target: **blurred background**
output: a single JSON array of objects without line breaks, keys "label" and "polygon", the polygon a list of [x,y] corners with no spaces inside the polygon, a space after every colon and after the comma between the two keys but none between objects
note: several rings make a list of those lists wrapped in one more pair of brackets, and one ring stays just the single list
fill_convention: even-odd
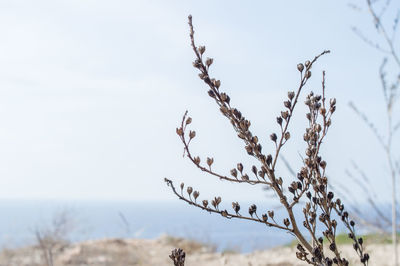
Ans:
[{"label": "blurred background", "polygon": [[[302,96],[309,91],[321,92],[322,70],[326,71],[326,97],[337,99],[337,110],[321,153],[328,163],[327,174],[343,195],[348,187],[351,193],[347,197],[361,209],[368,209],[371,199],[390,216],[391,176],[385,152],[369,125],[371,121],[383,139],[387,139],[387,111],[379,70],[385,56],[389,62],[384,66],[389,88],[400,72],[381,33],[377,29],[364,1],[218,1],[77,1],[23,1],[15,0],[0,2],[0,213],[0,246],[17,246],[35,241],[35,230],[50,222],[57,213],[67,210],[77,229],[70,235],[73,241],[109,237],[131,237],[154,238],[163,233],[195,238],[215,243],[221,247],[238,245],[245,252],[291,241],[289,236],[279,238],[274,230],[240,221],[229,222],[216,215],[209,215],[178,200],[163,181],[165,177],[192,186],[200,191],[202,200],[220,196],[227,209],[233,200],[245,204],[255,202],[267,209],[278,205],[279,201],[261,187],[231,184],[203,174],[182,156],[183,146],[175,132],[186,109],[193,120],[191,127],[198,133],[192,144],[192,153],[203,158],[214,157],[214,170],[226,174],[240,161],[248,168],[252,164],[230,124],[220,113],[192,65],[194,55],[190,45],[187,16],[192,13],[197,45],[206,45],[206,56],[214,58],[211,74],[222,82],[221,89],[230,95],[232,104],[251,120],[254,132],[260,137],[265,151],[274,151],[274,145],[269,139],[270,133],[279,131],[276,121],[288,91],[297,89],[300,77],[296,65],[328,49],[332,51],[314,64],[312,77]],[[301,138],[307,125],[302,98],[291,126],[291,138],[282,153],[295,171],[301,168],[305,145]],[[397,1],[377,1],[377,10],[384,10],[384,22],[395,41],[400,5]],[[394,161],[399,160],[399,136],[393,132],[392,148]],[[277,166],[283,178],[292,174],[281,160]],[[350,101],[367,116],[367,123],[349,106]],[[398,106],[393,105],[393,126],[400,121]],[[241,245],[245,239],[253,239],[251,243]],[[363,181],[361,172],[361,168],[368,181]],[[367,184],[367,189],[356,184]],[[398,41],[393,48],[399,50]]]}]

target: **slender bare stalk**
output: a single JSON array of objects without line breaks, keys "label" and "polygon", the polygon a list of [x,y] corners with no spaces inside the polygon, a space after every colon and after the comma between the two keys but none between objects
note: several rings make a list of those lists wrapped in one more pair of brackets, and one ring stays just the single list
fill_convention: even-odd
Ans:
[{"label": "slender bare stalk", "polygon": [[[396,170],[396,161],[393,154],[393,138],[395,133],[398,129],[398,123],[393,125],[393,108],[399,98],[399,85],[400,75],[395,75],[395,80],[389,87],[387,83],[386,78],[385,66],[389,60],[385,57],[379,71],[385,103],[387,124],[386,135],[386,139],[379,134],[378,129],[369,121],[368,117],[361,112],[356,108],[354,103],[350,103],[350,107],[355,111],[368,126],[374,134],[381,146],[385,154],[386,161],[389,168],[390,176],[390,180],[392,188],[391,194],[391,231],[393,247],[394,261],[394,265],[399,265],[397,233],[397,201],[396,180],[398,176]],[[388,28],[382,22],[382,17],[389,8],[391,1],[386,1],[380,12],[377,11],[376,3],[377,1],[366,0],[368,11],[373,20],[373,23],[377,31],[382,37],[387,47],[380,47],[378,44],[370,45],[374,43],[361,34],[359,30],[355,29],[356,34],[361,37],[362,40],[387,56],[388,55],[399,68],[399,74],[400,72],[400,61],[398,53],[395,48],[395,35],[399,20],[400,11],[395,18],[392,27],[392,34],[389,33]],[[382,213],[377,215],[382,219],[387,219]],[[385,228],[381,224],[381,229],[385,230]],[[372,206],[375,210],[376,210],[376,206]],[[370,221],[366,223],[372,224]],[[371,200],[370,203],[375,202]]]}]

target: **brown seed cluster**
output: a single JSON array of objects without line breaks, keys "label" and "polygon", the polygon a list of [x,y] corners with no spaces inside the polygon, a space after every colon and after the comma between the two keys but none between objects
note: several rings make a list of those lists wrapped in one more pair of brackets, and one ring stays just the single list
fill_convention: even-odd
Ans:
[{"label": "brown seed cluster", "polygon": [[[241,213],[242,208],[238,202],[231,202],[232,212],[221,207],[222,198],[218,196],[209,201],[205,199],[198,203],[197,199],[201,193],[188,186],[185,193],[185,186],[182,182],[179,192],[170,179],[164,179],[177,197],[191,205],[212,213],[217,213],[226,218],[230,219],[234,218],[262,223],[270,227],[278,228],[287,232],[294,236],[299,242],[296,255],[299,259],[313,265],[348,265],[348,261],[342,256],[336,242],[337,218],[344,223],[354,241],[354,246],[362,264],[367,265],[369,257],[364,251],[362,244],[355,236],[354,222],[350,220],[340,199],[335,199],[334,193],[328,189],[328,179],[325,172],[327,164],[320,154],[320,148],[331,124],[331,118],[336,109],[336,99],[331,99],[328,104],[325,97],[325,72],[323,72],[321,96],[312,92],[306,96],[305,105],[309,108],[306,115],[308,126],[302,139],[307,143],[303,165],[296,175],[298,179],[285,186],[285,179],[277,175],[276,164],[283,146],[292,138],[288,128],[301,93],[311,76],[311,68],[319,57],[330,52],[326,50],[310,61],[306,61],[297,65],[297,69],[300,74],[300,82],[296,91],[289,91],[286,99],[283,103],[283,108],[276,120],[280,133],[270,133],[270,139],[275,145],[275,151],[268,153],[264,153],[258,137],[251,132],[251,122],[237,109],[231,105],[231,98],[222,89],[220,80],[210,77],[209,70],[215,60],[203,57],[206,50],[205,46],[196,46],[194,39],[194,33],[191,16],[189,16],[190,36],[192,47],[196,57],[193,66],[200,71],[199,76],[208,86],[208,95],[215,100],[221,113],[229,120],[238,137],[243,140],[246,153],[257,160],[259,165],[252,165],[247,173],[245,166],[240,162],[230,171],[230,175],[220,174],[211,169],[215,159],[207,156],[205,166],[201,162],[200,156],[191,155],[190,144],[196,135],[195,131],[187,130],[187,126],[193,122],[186,111],[180,125],[176,131],[184,146],[184,153],[193,163],[199,169],[222,180],[253,185],[265,185],[275,192],[286,212],[286,217],[281,222],[275,219],[274,210],[260,211],[255,204],[248,206],[248,216]],[[304,217],[302,225],[307,231],[307,235],[300,228],[294,214],[294,208],[297,204],[301,204]],[[328,247],[326,251],[323,236],[326,240]]]},{"label": "brown seed cluster", "polygon": [[180,249],[176,249],[172,250],[171,255],[169,255],[170,259],[173,261],[174,265],[175,266],[184,266],[186,254],[185,253],[182,249],[178,248]]}]

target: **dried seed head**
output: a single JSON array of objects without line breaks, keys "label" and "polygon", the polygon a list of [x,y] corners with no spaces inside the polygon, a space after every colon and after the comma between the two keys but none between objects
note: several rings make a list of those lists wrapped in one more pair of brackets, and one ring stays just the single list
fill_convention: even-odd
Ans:
[{"label": "dried seed head", "polygon": [[237,175],[237,171],[235,168],[230,171],[231,175],[235,177],[236,179]]},{"label": "dried seed head", "polygon": [[220,96],[221,100],[224,101],[227,99],[227,94],[225,93],[221,93]]},{"label": "dried seed head", "polygon": [[289,219],[287,218],[286,217],[283,221],[284,225],[287,227],[289,227],[290,223]]},{"label": "dried seed head", "polygon": [[228,112],[228,108],[225,106],[221,106],[220,109],[220,110],[225,116]]},{"label": "dried seed head", "polygon": [[285,133],[284,137],[286,141],[290,138],[290,133],[289,132],[285,132]]},{"label": "dried seed head", "polygon": [[308,70],[305,75],[305,76],[308,80],[311,76],[311,71]]},{"label": "dried seed head", "polygon": [[334,196],[334,194],[331,190],[329,193],[328,191],[327,198],[330,200],[332,200]]},{"label": "dried seed head", "polygon": [[280,125],[282,125],[282,120],[283,122],[282,117],[277,117],[277,123]]},{"label": "dried seed head", "polygon": [[238,202],[232,202],[232,207],[233,209],[236,213],[237,215],[240,210],[240,206]]},{"label": "dried seed head", "polygon": [[205,51],[206,50],[205,46],[199,46],[198,49],[199,53],[202,55]]},{"label": "dried seed head", "polygon": [[282,111],[281,113],[281,117],[286,120],[287,119],[289,115],[288,111]]},{"label": "dried seed head", "polygon": [[305,66],[308,67],[310,66],[310,61],[308,59],[305,63]]},{"label": "dried seed head", "polygon": [[258,207],[254,204],[250,206],[249,209],[249,213],[252,217],[254,213],[256,213],[257,208]]},{"label": "dried seed head", "polygon": [[272,161],[272,155],[270,154],[268,154],[266,160],[267,165],[271,165]]},{"label": "dried seed head", "polygon": [[291,102],[289,101],[284,101],[284,106],[289,109],[291,108]]},{"label": "dried seed head", "polygon": [[192,139],[196,136],[196,132],[194,131],[190,131],[189,134],[189,138]]},{"label": "dried seed head", "polygon": [[184,185],[183,181],[180,185],[181,190],[183,190],[184,186]]},{"label": "dried seed head", "polygon": [[207,58],[206,60],[206,64],[208,67],[213,63],[213,59],[211,58]]},{"label": "dried seed head", "polygon": [[272,220],[274,217],[274,211],[272,210],[273,211],[268,211],[268,215]]},{"label": "dried seed head", "polygon": [[274,142],[278,141],[277,140],[277,135],[274,133],[273,132],[270,136],[270,139]]},{"label": "dried seed head", "polygon": [[193,157],[195,158],[193,159],[195,164],[198,165],[199,165],[201,161],[200,158],[201,157],[195,156],[197,157]]},{"label": "dried seed head", "polygon": [[254,164],[252,167],[252,172],[253,172],[256,177],[257,175],[257,171],[258,171],[256,166]]},{"label": "dried seed head", "polygon": [[192,122],[192,118],[190,117],[189,116],[186,120],[186,125],[190,124]]},{"label": "dried seed head", "polygon": [[208,201],[206,200],[204,200],[202,201],[204,208],[207,208],[208,204]]},{"label": "dried seed head", "polygon": [[197,59],[192,63],[193,65],[193,67],[200,69],[201,67],[201,62]]},{"label": "dried seed head", "polygon": [[238,163],[237,165],[237,169],[240,170],[238,171],[242,173],[243,169],[243,167],[242,163]]},{"label": "dried seed head", "polygon": [[263,214],[262,216],[262,220],[265,222],[267,222],[268,218],[267,214]]},{"label": "dried seed head", "polygon": [[293,91],[289,91],[288,93],[288,97],[291,101],[294,97],[295,95],[295,92]]},{"label": "dried seed head", "polygon": [[242,180],[247,181],[249,180],[249,176],[247,174],[243,174],[245,175],[242,175],[241,179],[242,177]]},{"label": "dried seed head", "polygon": [[218,89],[220,87],[221,83],[221,81],[219,80],[214,80],[213,85],[214,83],[214,86]]},{"label": "dried seed head", "polygon": [[193,194],[194,199],[196,200],[200,194],[198,191],[194,191]]},{"label": "dried seed head", "polygon": [[212,164],[213,164],[214,160],[215,159],[211,158],[207,157],[207,163],[210,168]]},{"label": "dried seed head", "polygon": [[190,196],[193,190],[193,188],[192,187],[188,187],[187,190],[187,192],[189,195]]},{"label": "dried seed head", "polygon": [[213,90],[209,90],[208,93],[209,96],[213,98],[215,98],[215,94]]},{"label": "dried seed head", "polygon": [[304,69],[304,65],[301,63],[300,62],[297,66],[298,71],[302,72]]},{"label": "dried seed head", "polygon": [[176,128],[176,131],[177,135],[182,136],[183,136],[183,130],[180,126],[180,128]]}]

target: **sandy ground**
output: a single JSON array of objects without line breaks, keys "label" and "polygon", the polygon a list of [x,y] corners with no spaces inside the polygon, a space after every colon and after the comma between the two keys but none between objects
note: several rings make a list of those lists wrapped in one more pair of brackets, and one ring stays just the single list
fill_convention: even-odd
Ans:
[{"label": "sandy ground", "polygon": [[[272,265],[276,266],[293,265],[308,265],[296,260],[294,248],[283,247],[262,251],[258,251],[248,254],[243,254],[231,252],[221,253],[214,252],[212,248],[192,241],[164,236],[154,240],[134,239],[110,239],[90,241],[57,248],[54,260],[54,266],[85,266],[89,265],[94,266],[103,266],[158,265],[162,266],[167,265],[173,265],[172,261],[168,257],[172,249],[179,247],[184,249],[187,253],[186,266],[198,266],[202,265],[213,266],[221,265],[244,266],[263,266]],[[0,266],[33,266],[46,265],[43,261],[42,251],[37,247],[33,246],[14,250],[3,250],[0,254]],[[371,245],[367,247],[371,257],[370,265],[391,265],[392,251],[391,246],[382,244],[380,245]],[[344,256],[351,260],[351,265],[360,265],[353,251],[351,246],[342,246]]]}]

